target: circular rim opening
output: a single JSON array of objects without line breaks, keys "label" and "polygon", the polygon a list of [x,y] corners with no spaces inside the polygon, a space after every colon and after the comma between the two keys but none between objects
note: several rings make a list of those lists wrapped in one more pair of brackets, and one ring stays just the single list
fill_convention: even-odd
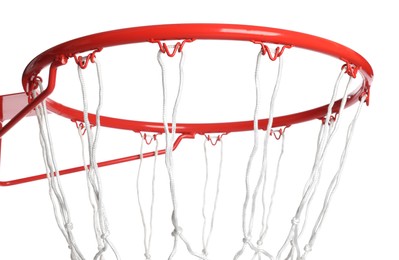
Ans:
[{"label": "circular rim opening", "polygon": [[[48,95],[50,95],[55,86],[56,67],[66,64],[67,60],[83,52],[100,50],[107,47],[142,42],[157,43],[162,48],[162,41],[173,40],[179,40],[182,45],[187,41],[206,39],[207,40],[226,40],[247,41],[259,44],[264,48],[263,42],[281,45],[283,50],[285,46],[300,48],[314,51],[340,59],[348,69],[348,74],[355,77],[355,72],[360,73],[363,78],[363,83],[350,93],[346,105],[348,107],[356,103],[364,93],[368,95],[373,76],[373,72],[369,63],[360,55],[354,51],[338,43],[322,38],[307,34],[286,30],[264,27],[243,25],[221,24],[173,24],[171,25],[158,25],[129,28],[99,33],[75,39],[61,44],[47,50],[39,55],[30,62],[23,73],[22,82],[26,91],[31,89],[30,85],[35,83],[36,78],[44,67],[51,65],[49,78]],[[253,120],[248,121],[213,123],[178,124],[176,129],[177,133],[194,133],[231,132],[253,130]],[[163,123],[137,121],[101,116],[102,126],[136,131],[157,132],[164,132]],[[323,118],[328,105],[324,105],[313,109],[273,118],[273,127],[287,126],[315,119]],[[47,101],[49,110],[74,121],[83,121],[83,112],[48,99]],[[266,129],[268,119],[259,120],[259,128]],[[337,112],[342,101],[337,99],[332,112]],[[95,115],[89,114],[89,120],[95,124]]]}]

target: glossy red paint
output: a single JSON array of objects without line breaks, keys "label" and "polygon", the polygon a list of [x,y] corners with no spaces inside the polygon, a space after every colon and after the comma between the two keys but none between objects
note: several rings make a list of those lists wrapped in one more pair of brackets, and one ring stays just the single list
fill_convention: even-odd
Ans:
[{"label": "glossy red paint", "polygon": [[[104,32],[83,37],[60,44],[40,54],[29,63],[23,74],[22,81],[25,91],[28,92],[35,79],[44,67],[50,65],[50,75],[53,79],[46,91],[46,98],[55,86],[56,72],[53,68],[66,63],[59,64],[59,60],[74,57],[79,53],[124,44],[144,42],[155,42],[162,46],[161,41],[170,40],[184,40],[183,43],[195,40],[206,39],[246,41],[257,43],[270,43],[316,51],[340,59],[346,65],[361,73],[364,78],[364,83],[351,93],[346,106],[352,105],[358,101],[362,95],[368,94],[373,78],[373,72],[369,63],[360,55],[354,51],[338,43],[322,38],[302,33],[279,29],[255,26],[224,24],[176,24],[172,25],[159,25],[130,28]],[[179,133],[195,133],[230,132],[251,130],[253,126],[251,120],[242,122],[185,124],[179,123],[176,130]],[[158,132],[164,132],[163,123],[125,120],[103,116],[101,120],[103,126],[137,131]],[[288,115],[278,117],[274,119],[274,127],[285,126],[323,117],[325,110],[327,106],[322,106],[317,108]],[[53,112],[76,121],[82,121],[82,111],[75,110],[53,101],[49,101],[49,109]],[[33,102],[23,109],[23,113],[19,115],[0,130],[0,137],[45,98],[40,99]],[[268,119],[260,120],[260,126],[265,129]],[[339,108],[340,100],[334,105],[334,112]],[[90,115],[91,120],[94,124],[94,115]]]},{"label": "glossy red paint", "polygon": [[[347,68],[347,73],[354,78],[359,72],[365,80],[350,94],[345,107],[358,103],[362,96],[367,95],[366,103],[369,103],[370,88],[373,78],[373,71],[366,59],[353,50],[338,43],[312,35],[286,30],[266,27],[230,24],[172,24],[170,25],[156,25],[122,29],[99,33],[75,39],[61,44],[47,50],[36,57],[27,65],[22,77],[22,85],[27,94],[37,87],[37,81],[40,73],[45,67],[50,66],[48,86],[37,98],[32,100],[23,109],[18,105],[19,112],[13,108],[7,107],[12,105],[2,106],[3,111],[13,111],[14,116],[2,116],[10,120],[0,129],[0,138],[24,117],[31,114],[36,106],[47,98],[48,109],[52,112],[75,121],[83,121],[83,115],[82,111],[67,107],[48,98],[56,86],[57,67],[66,64],[68,59],[72,58],[81,63],[82,67],[87,66],[88,61],[84,64],[79,58],[79,53],[90,51],[96,52],[108,47],[134,43],[146,42],[158,44],[160,48],[170,56],[182,51],[184,45],[195,40],[205,39],[210,40],[223,40],[246,41],[261,45],[263,55],[268,54],[270,58],[275,60],[278,55],[283,55],[284,48],[301,48],[314,51],[340,59]],[[211,123],[177,123],[176,132],[191,138],[197,134],[224,133],[253,130],[253,120],[247,121]],[[102,126],[135,131],[136,132],[147,132],[164,133],[163,122],[147,122],[130,120],[101,116]],[[310,120],[324,118],[328,104],[314,109],[277,117],[273,121],[273,127],[285,127]],[[4,182],[0,182],[0,186],[16,184],[44,178],[44,174],[23,179]],[[171,51],[161,42],[168,40],[177,40],[181,43]],[[272,57],[266,43],[282,45],[282,49],[276,50],[276,57]],[[126,161],[126,157],[109,161],[103,165],[115,164]],[[259,121],[259,128],[266,129],[268,118]],[[337,112],[342,101],[338,99],[333,108],[333,112]],[[76,167],[65,171],[67,173],[81,171],[83,167]],[[95,126],[95,115],[89,114],[89,120]],[[131,156],[128,160],[137,159],[137,156]]]}]

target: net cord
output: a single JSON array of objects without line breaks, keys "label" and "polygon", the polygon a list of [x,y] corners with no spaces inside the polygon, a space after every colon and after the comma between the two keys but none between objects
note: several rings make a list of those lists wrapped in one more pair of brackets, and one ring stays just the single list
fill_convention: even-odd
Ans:
[{"label": "net cord", "polygon": [[98,213],[97,206],[94,197],[93,193],[94,193],[91,183],[90,172],[89,168],[87,167],[86,158],[87,156],[85,151],[87,149],[85,144],[84,137],[85,131],[84,131],[82,126],[78,126],[77,128],[82,150],[81,154],[84,168],[86,175],[86,180],[88,192],[89,201],[91,205],[93,212],[93,228],[94,228],[97,241],[97,244],[100,245],[102,244],[101,237],[101,231],[99,227],[98,218],[96,217]]},{"label": "net cord", "polygon": [[[321,129],[319,133],[318,142],[318,146],[317,151],[322,145],[322,134],[328,132],[327,136],[328,136],[327,140],[322,151],[321,157],[318,159],[321,161],[318,169],[317,174],[316,181],[314,181],[314,188],[310,195],[309,200],[305,208],[304,218],[302,226],[299,233],[298,238],[302,235],[304,229],[305,229],[308,217],[309,210],[315,194],[319,183],[323,165],[325,154],[329,145],[337,130],[340,123],[340,115],[343,111],[346,103],[346,99],[348,91],[352,78],[349,78],[343,97],[344,97],[339,110],[340,112],[335,117],[329,117],[332,118],[328,120],[326,115],[326,123],[321,123]],[[309,178],[304,190],[304,195],[311,184],[312,178]],[[342,70],[339,77],[338,83],[341,81],[344,71]],[[315,160],[318,160],[317,155]]]},{"label": "net cord", "polygon": [[[46,100],[37,106],[35,110],[38,122],[40,142],[42,149],[42,153],[46,171],[49,187],[49,193],[56,221],[59,228],[66,240],[68,244],[71,259],[76,260],[85,260],[75,241],[72,230],[73,226],[71,219],[70,212],[63,189],[62,182],[61,182],[57,164],[55,157],[55,153],[48,116],[48,112],[46,104]],[[39,91],[43,93],[43,87],[41,81],[39,81]],[[37,93],[32,91],[33,98],[37,98]]]},{"label": "net cord", "polygon": [[219,157],[220,155],[219,163],[217,179],[216,184],[216,189],[212,209],[208,231],[208,233],[206,236],[206,229],[208,225],[208,220],[206,212],[207,201],[206,197],[207,197],[208,184],[209,180],[209,167],[208,152],[207,143],[209,143],[209,140],[205,139],[203,145],[205,161],[206,170],[204,187],[203,192],[203,198],[202,215],[203,219],[202,238],[202,243],[203,247],[202,252],[205,257],[209,256],[208,255],[208,248],[210,240],[214,227],[214,223],[218,201],[220,190],[220,183],[222,174],[223,158],[223,140],[221,139],[217,142],[220,143],[220,152]]},{"label": "net cord", "polygon": [[280,164],[283,155],[284,147],[284,134],[282,134],[283,139],[282,142],[281,150],[278,162],[275,179],[272,192],[270,198],[269,208],[267,210],[266,205],[265,193],[266,189],[267,177],[268,157],[269,139],[272,135],[272,129],[274,110],[274,105],[281,80],[282,75],[283,61],[283,57],[279,57],[279,62],[277,78],[275,87],[272,98],[270,103],[269,114],[269,121],[266,133],[264,144],[264,149],[261,172],[263,176],[262,199],[262,225],[259,237],[257,244],[261,246],[268,230],[270,216],[273,208],[274,196],[276,191],[279,172]]},{"label": "net cord", "polygon": [[163,122],[166,142],[165,155],[165,163],[169,177],[170,191],[173,209],[171,218],[174,228],[172,235],[174,238],[174,242],[172,250],[167,260],[172,260],[176,252],[179,238],[185,245],[188,252],[192,255],[200,259],[208,259],[201,254],[194,252],[188,240],[182,235],[183,229],[179,226],[178,217],[178,208],[176,192],[173,158],[173,143],[175,139],[176,127],[176,121],[178,108],[183,90],[184,69],[183,71],[185,57],[184,53],[180,50],[179,75],[179,83],[178,92],[174,103],[172,115],[171,131],[170,132],[167,117],[168,117],[167,100],[168,91],[166,76],[167,73],[165,65],[162,59],[163,53],[159,50],[157,57],[158,62],[161,68],[163,97]]},{"label": "net cord", "polygon": [[[325,118],[320,127],[314,161],[310,175],[306,183],[287,238],[277,254],[277,260],[280,260],[287,247],[291,246],[285,260],[295,259],[304,260],[312,249],[329,207],[333,196],[339,184],[356,123],[363,104],[367,97],[363,96],[355,114],[348,128],[345,143],[338,167],[328,187],[323,204],[309,239],[302,251],[298,242],[307,224],[309,210],[320,182],[324,160],[331,142],[341,122],[340,118],[345,107],[348,96],[348,90],[353,77],[349,77],[338,112],[334,118],[332,109],[337,99],[337,95],[341,80],[346,71],[343,67],[336,81]],[[235,260],[241,256],[248,245],[254,252],[252,259],[261,259],[262,254],[270,259],[276,259],[267,251],[261,247],[268,230],[279,174],[280,164],[284,151],[285,135],[281,135],[282,144],[275,177],[268,207],[266,201],[266,185],[268,178],[268,154],[269,140],[273,130],[274,105],[280,83],[283,64],[282,58],[279,57],[278,73],[272,96],[270,100],[268,124],[265,133],[261,169],[257,179],[256,186],[251,194],[250,180],[253,161],[259,149],[259,126],[260,86],[259,73],[262,54],[258,53],[255,74],[256,100],[254,115],[254,144],[247,165],[245,179],[246,193],[242,211],[243,247],[234,255]],[[174,244],[168,259],[172,260],[177,250],[178,239],[182,240],[190,254],[200,259],[208,259],[208,245],[213,229],[223,162],[223,143],[221,139],[219,170],[208,235],[206,235],[206,228],[208,221],[205,208],[207,203],[206,197],[208,186],[209,170],[206,140],[204,144],[204,150],[206,166],[202,213],[203,218],[202,241],[203,249],[201,254],[194,252],[189,242],[183,235],[183,229],[179,226],[178,211],[173,156],[173,144],[175,140],[177,112],[183,90],[183,75],[184,56],[182,51],[179,66],[179,87],[173,108],[171,125],[168,124],[166,69],[162,59],[162,52],[158,52],[158,61],[161,67],[162,75],[163,101],[163,120],[166,143],[165,163],[169,175],[171,199],[173,208],[172,217]],[[82,69],[78,65],[78,72],[82,90],[84,123],[87,135],[87,139],[90,167],[85,163],[86,157],[82,129],[78,128],[82,146],[82,155],[86,173],[89,197],[93,212],[93,222],[98,245],[98,250],[93,260],[104,260],[104,254],[109,246],[116,258],[120,259],[117,251],[109,239],[109,229],[103,199],[103,191],[96,160],[96,155],[101,125],[100,118],[103,96],[103,85],[101,77],[101,66],[95,58],[99,86],[98,103],[95,120],[95,134],[88,118],[88,101]],[[72,231],[73,227],[70,214],[59,175],[51,133],[47,115],[47,110],[45,101],[35,109],[39,125],[40,140],[49,186],[49,192],[57,225],[68,243],[72,260],[85,260],[76,244]],[[155,168],[158,151],[157,139],[153,170],[149,223],[147,223],[141,203],[139,186],[140,174],[143,158],[143,149],[144,137],[142,137],[140,149],[140,162],[137,177],[137,193],[144,233],[145,258],[151,260],[150,254],[152,231],[152,223],[155,192]],[[257,205],[258,195],[262,198],[262,220],[257,245],[252,244],[252,236]],[[44,91],[40,81],[38,90]],[[32,96],[36,99],[37,93],[33,92]]]},{"label": "net cord", "polygon": [[83,117],[86,130],[90,165],[89,171],[87,173],[94,197],[96,206],[96,210],[93,210],[93,217],[98,220],[94,222],[96,226],[95,231],[100,237],[97,236],[98,243],[98,251],[94,257],[94,260],[104,260],[103,256],[109,245],[116,259],[120,259],[119,255],[109,238],[109,227],[103,200],[103,190],[96,158],[96,153],[101,126],[100,114],[103,103],[103,93],[104,89],[103,84],[101,66],[97,56],[93,61],[96,65],[97,78],[98,82],[98,103],[96,111],[96,130],[94,136],[93,135],[91,124],[88,117],[88,100],[85,81],[83,75],[82,69],[78,64],[77,66],[79,78],[81,86],[83,105]]},{"label": "net cord", "polygon": [[[153,217],[155,197],[156,170],[157,159],[158,155],[158,148],[159,144],[158,140],[154,137],[153,139],[155,142],[155,146],[153,166],[151,185],[151,198],[149,214],[149,219],[146,221],[142,204],[141,199],[140,184],[141,170],[144,157],[143,156],[143,148],[145,140],[145,136],[142,136],[141,140],[140,151],[140,160],[138,169],[137,173],[136,186],[137,198],[141,217],[143,228],[144,235],[143,239],[145,252],[144,255],[146,260],[151,260],[151,247],[153,228]],[[148,225],[147,223],[148,220]]]},{"label": "net cord", "polygon": [[[284,154],[285,148],[285,135],[284,131],[281,135],[281,145],[280,152],[277,163],[275,178],[273,184],[273,188],[271,193],[269,206],[267,212],[267,216],[266,213],[266,206],[264,200],[265,199],[262,199],[263,203],[263,219],[266,220],[262,224],[262,230],[260,234],[257,244],[261,246],[266,235],[268,230],[270,217],[271,215],[274,202],[274,200],[277,188],[277,184],[279,179],[280,169],[282,159]],[[265,186],[264,184],[263,190],[263,194],[264,194]]]},{"label": "net cord", "polygon": [[[335,99],[337,95],[338,88],[344,74],[344,70],[341,70],[336,82],[331,100],[329,104],[328,111],[325,117],[325,123],[321,123],[319,132],[318,137],[315,159],[312,171],[310,176],[306,184],[303,192],[303,196],[305,196],[306,192],[310,193],[308,201],[304,206],[304,212],[305,210],[302,226],[298,234],[298,238],[301,237],[306,227],[310,206],[312,204],[314,196],[317,190],[323,165],[324,157],[326,150],[336,131],[339,122],[339,118],[335,119],[331,117],[332,113],[332,107],[335,102]],[[340,112],[341,111],[344,107],[341,106]],[[346,98],[345,100],[342,102],[346,102]],[[347,87],[350,85],[348,83]]]},{"label": "net cord", "polygon": [[[262,162],[261,170],[254,190],[251,197],[250,184],[250,174],[254,158],[257,152],[259,144],[258,121],[259,115],[258,117],[260,102],[260,80],[259,78],[260,66],[262,58],[262,52],[259,52],[256,62],[255,75],[256,101],[254,115],[254,144],[247,164],[245,181],[246,185],[246,194],[243,206],[243,213],[242,224],[244,233],[243,244],[242,248],[238,251],[234,257],[234,260],[237,260],[244,252],[247,245],[254,251],[254,256],[259,258],[263,255],[270,259],[274,259],[272,255],[266,250],[261,248],[262,242],[266,234],[269,219],[266,213],[266,206],[264,193],[266,180],[268,159],[268,145],[273,123],[274,109],[275,102],[280,85],[283,66],[283,60],[281,56],[279,58],[278,72],[272,95],[270,99],[269,108],[269,118],[264,140]],[[256,246],[251,242],[255,214],[256,212],[256,202],[259,191],[262,186],[262,205],[263,210],[262,219],[262,226],[259,239]],[[247,222],[248,206],[251,199],[250,218],[248,224]],[[271,199],[272,201],[275,195],[272,195]],[[274,203],[271,201],[270,206]],[[269,212],[271,209],[269,206]]]},{"label": "net cord", "polygon": [[335,174],[330,183],[327,191],[325,197],[323,205],[316,222],[313,228],[312,233],[308,242],[305,246],[303,254],[300,259],[305,260],[308,253],[311,251],[316,239],[319,230],[324,220],[331,202],[333,196],[340,181],[347,155],[348,150],[352,139],[355,126],[361,111],[362,107],[366,100],[366,96],[363,96],[360,101],[356,113],[349,126],[347,132],[344,148],[342,152],[338,169]]},{"label": "net cord", "polygon": [[254,144],[250,154],[246,169],[245,181],[246,193],[244,202],[243,206],[242,217],[242,226],[244,237],[244,239],[250,239],[251,235],[248,230],[247,225],[247,209],[250,198],[250,184],[249,179],[252,168],[253,161],[256,154],[258,150],[259,144],[259,118],[258,113],[259,115],[260,97],[260,91],[259,84],[260,86],[259,77],[260,63],[261,57],[260,52],[257,57],[256,67],[255,74],[255,83],[256,97],[254,113],[254,130],[253,128],[254,136]]},{"label": "net cord", "polygon": [[[335,119],[331,117],[332,113],[332,108],[335,103],[336,98],[341,79],[345,73],[345,69],[343,67],[336,81],[330,103],[326,115],[325,119],[322,123],[319,133],[315,158],[310,177],[306,183],[302,198],[292,222],[291,228],[287,238],[277,255],[277,260],[281,259],[282,254],[289,244],[291,244],[291,248],[285,259],[301,259],[301,255],[306,256],[312,249],[314,239],[311,238],[310,242],[304,247],[305,254],[301,254],[301,249],[299,245],[299,238],[302,234],[308,218],[308,211],[314,195],[318,186],[321,174],[323,162],[330,143],[337,130],[340,123],[340,118],[345,107],[348,94],[348,91],[352,78],[350,77],[346,85],[341,104]],[[303,224],[300,230],[299,227],[301,220],[301,216],[304,209],[305,209]],[[323,206],[321,213],[322,217],[319,217],[320,220],[324,218],[326,211]],[[317,220],[315,226],[318,226],[319,220]],[[328,195],[329,191],[327,191],[327,196],[331,199]],[[334,181],[333,177],[332,184]]]}]

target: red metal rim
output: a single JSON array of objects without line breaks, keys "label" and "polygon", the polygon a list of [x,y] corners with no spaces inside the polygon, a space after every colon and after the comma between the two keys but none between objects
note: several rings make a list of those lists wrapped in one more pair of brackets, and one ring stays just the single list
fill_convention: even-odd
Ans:
[{"label": "red metal rim", "polygon": [[[92,51],[108,47],[132,43],[162,41],[169,40],[204,39],[245,41],[278,44],[311,50],[340,59],[344,64],[353,68],[365,78],[362,84],[350,94],[346,104],[347,107],[357,103],[362,95],[369,95],[369,91],[373,77],[373,71],[367,60],[353,50],[338,43],[312,35],[286,30],[264,27],[243,25],[221,24],[174,24],[172,25],[159,25],[130,28],[104,32],[83,37],[60,44],[40,54],[29,63],[23,74],[22,81],[25,91],[29,90],[43,68],[55,63],[65,64],[67,60],[77,54],[88,51]],[[182,124],[177,124],[177,133],[200,133],[244,131],[253,129],[253,121],[237,122]],[[162,123],[135,121],[102,116],[101,121],[103,126],[115,128],[149,132],[164,132]],[[310,110],[274,118],[273,127],[286,126],[314,119],[323,118],[326,112],[327,105]],[[82,112],[65,106],[54,101],[48,99],[48,108],[53,112],[76,121],[83,121]],[[260,121],[260,128],[265,128],[267,124],[267,118]],[[339,111],[340,99],[334,105],[334,112]],[[94,123],[94,115],[90,115],[90,120]]]}]

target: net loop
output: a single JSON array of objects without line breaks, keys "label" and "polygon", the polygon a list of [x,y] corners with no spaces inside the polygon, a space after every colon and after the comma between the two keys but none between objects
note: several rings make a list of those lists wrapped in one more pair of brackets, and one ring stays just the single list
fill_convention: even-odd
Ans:
[{"label": "net loop", "polygon": [[282,47],[278,46],[276,47],[274,51],[270,50],[270,48],[264,43],[260,41],[252,41],[253,43],[262,45],[261,46],[261,49],[262,55],[266,55],[267,54],[270,60],[273,61],[277,60],[277,58],[278,58],[284,53],[285,49],[288,49],[292,47],[292,45],[283,45]]},{"label": "net loop", "polygon": [[[167,54],[170,57],[174,57],[177,52],[181,53],[185,44],[191,42],[195,41],[194,37],[190,39],[186,39],[181,42],[177,42],[174,46],[169,46],[165,43],[164,43],[159,40],[151,39],[150,42],[153,43],[157,43],[159,47],[161,53]],[[173,47],[173,51],[170,51],[169,47]]]}]

